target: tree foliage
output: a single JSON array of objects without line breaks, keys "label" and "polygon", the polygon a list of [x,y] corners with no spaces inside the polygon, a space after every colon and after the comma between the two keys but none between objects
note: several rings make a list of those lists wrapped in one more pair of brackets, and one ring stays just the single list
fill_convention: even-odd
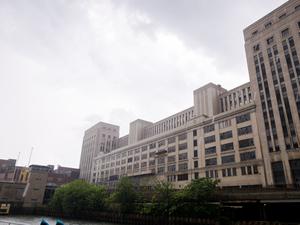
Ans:
[{"label": "tree foliage", "polygon": [[216,186],[218,182],[217,180],[213,180],[209,178],[201,178],[194,180],[190,183],[183,189],[177,192],[175,197],[175,201],[176,209],[175,211],[177,215],[191,216],[212,217],[218,213],[218,206],[213,204],[209,204],[209,201],[214,194],[216,190]]},{"label": "tree foliage", "polygon": [[122,177],[118,183],[116,188],[115,192],[113,192],[110,198],[110,201],[114,203],[118,203],[120,207],[119,208],[122,213],[126,213],[131,212],[134,210],[134,202],[135,204],[138,198],[138,195],[130,178],[126,177]]},{"label": "tree foliage", "polygon": [[171,215],[174,208],[174,204],[175,190],[170,182],[162,181],[158,181],[154,187],[154,192],[152,198],[152,206],[150,211],[149,212],[153,214],[164,215]]},{"label": "tree foliage", "polygon": [[217,180],[213,180],[209,178],[199,178],[201,179],[196,179],[191,181],[182,191],[182,196],[184,201],[189,202],[205,203],[206,202],[212,197],[216,190],[216,186],[218,182]]},{"label": "tree foliage", "polygon": [[104,209],[106,195],[107,193],[104,187],[100,186],[93,185],[81,180],[76,180],[59,188],[56,190],[52,199],[50,205],[60,212],[71,215],[72,214],[77,215],[83,212],[90,210],[95,210],[100,211]]}]

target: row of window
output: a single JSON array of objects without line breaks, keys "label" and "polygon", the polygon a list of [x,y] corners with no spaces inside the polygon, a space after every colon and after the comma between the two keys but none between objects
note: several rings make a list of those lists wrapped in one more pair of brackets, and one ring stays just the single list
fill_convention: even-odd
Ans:
[{"label": "row of window", "polygon": [[[106,161],[107,163],[111,160],[120,159],[121,157],[123,158],[134,154],[138,154],[142,151],[143,152],[147,151],[149,149],[154,149],[157,147],[161,147],[166,145],[166,143],[170,144],[175,143],[176,139],[176,137],[174,136],[167,139],[167,142],[164,140],[157,142],[151,143],[147,146],[142,146],[141,149],[129,150],[128,152],[124,152],[116,155],[104,157],[102,159],[102,163]],[[246,115],[241,115],[236,117],[237,123],[240,123],[245,121],[250,120],[250,114],[244,114]],[[228,131],[220,134],[220,138],[221,140],[232,137],[232,131]],[[226,120],[219,123],[221,128],[224,128],[231,125],[231,120]],[[213,136],[208,136],[210,137],[205,137],[204,140],[205,144],[215,142],[215,137]],[[214,124],[213,124],[203,128],[205,133],[209,132],[214,131],[215,127]],[[188,134],[184,133],[177,136],[179,141],[185,140],[187,139],[187,135]],[[187,149],[187,143],[183,143],[179,145],[179,150],[182,150]],[[175,150],[175,146],[171,146],[166,150],[169,152],[174,152]],[[193,136],[197,136],[197,130],[193,130]],[[197,140],[194,140],[194,146],[197,146]],[[248,128],[248,133],[250,133],[252,128]]]},{"label": "row of window", "polygon": [[[248,121],[251,119],[250,114],[251,113],[248,113],[246,114],[241,115],[235,117],[236,121],[237,124]],[[231,126],[231,120],[227,120],[219,122],[219,128],[225,128]],[[215,129],[215,125],[213,124],[206,126],[203,128],[204,132],[204,133],[208,133],[214,131]]]},{"label": "row of window", "polygon": [[[120,160],[115,162],[107,163],[106,166],[102,163],[101,169],[112,167],[122,164],[130,163],[139,161],[140,159],[143,160],[148,158],[147,154],[142,154],[141,157],[139,155],[125,159]],[[249,139],[239,140],[239,147],[241,148],[245,147],[254,146],[254,142],[252,138]],[[241,153],[241,161],[244,161],[255,158],[255,151],[251,152]],[[221,147],[221,152],[229,151],[234,149],[234,146],[232,142],[230,143],[222,144]],[[205,148],[205,155],[209,155],[217,153],[216,152],[216,146],[211,146],[213,147]],[[187,160],[188,156],[187,153],[183,153],[178,155],[178,159],[181,160]],[[179,145],[179,150],[183,150],[187,149],[187,143],[184,143]],[[212,160],[208,159],[206,165],[216,165],[216,161],[212,159]],[[173,152],[177,149],[173,146],[167,149],[167,153]],[[168,158],[168,162],[176,161],[175,160],[175,156],[169,156]],[[149,157],[152,158],[156,156],[156,152],[149,152]],[[159,158],[158,159],[158,164],[164,163],[164,161],[160,161],[165,158],[163,157]],[[225,163],[226,159],[228,162],[227,156],[223,156],[222,159],[222,163]],[[198,151],[194,149],[194,157],[198,157]],[[229,162],[233,162],[235,161],[231,161]]]},{"label": "row of window", "polygon": [[[257,165],[248,165],[240,167],[241,171],[241,175],[254,175],[259,173]],[[232,167],[230,168],[226,168],[221,170],[222,172],[222,177],[238,176],[237,175],[237,169],[236,167]],[[176,181],[176,177],[178,181],[188,180],[188,176],[185,174],[181,174],[177,175],[171,175],[167,176],[168,181]],[[215,179],[219,177],[218,170],[206,170],[205,172],[205,176],[209,178],[215,178]],[[182,163],[178,165],[178,170],[179,172],[183,172],[188,170],[188,164],[186,163]],[[139,166],[140,165],[137,164],[133,165],[127,166],[127,170],[130,171],[139,169]],[[167,168],[167,172],[176,172],[176,165],[169,165]],[[157,172],[159,174],[161,174],[165,172],[165,168],[164,166],[162,167],[158,167]],[[195,172],[195,179],[199,179],[199,172]],[[106,171],[101,173],[101,174],[103,178],[104,174],[108,175],[109,171],[108,170]],[[120,168],[116,168],[116,173],[120,173]],[[125,167],[121,167],[121,171],[125,172]],[[141,165],[142,168],[147,166]],[[113,169],[110,172],[114,173]],[[152,171],[155,172],[155,170]]]},{"label": "row of window", "polygon": [[[250,152],[246,152],[240,153],[240,161],[247,161],[256,159],[256,155],[255,151],[248,151]],[[221,162],[222,164],[233,163],[235,162],[235,156],[233,155],[229,155],[227,156],[222,156],[221,158]],[[209,158],[205,160],[205,164],[206,166],[210,166],[217,165],[217,158],[215,157],[213,158]]]},{"label": "row of window", "polygon": [[[269,29],[272,25],[273,24],[272,21],[269,21],[265,23],[264,26],[265,29]],[[281,20],[287,17],[287,12],[283,12],[285,13],[280,14],[278,17],[279,20]],[[256,30],[252,32],[252,36],[256,36],[258,34],[258,30]],[[300,5],[296,5],[298,6],[295,6],[294,10],[296,11],[300,10]]]}]

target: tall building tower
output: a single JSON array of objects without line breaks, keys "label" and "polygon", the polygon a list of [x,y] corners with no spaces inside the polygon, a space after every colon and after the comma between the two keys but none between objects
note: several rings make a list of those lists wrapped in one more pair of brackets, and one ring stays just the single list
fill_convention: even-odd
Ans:
[{"label": "tall building tower", "polygon": [[100,152],[107,153],[113,150],[116,146],[117,141],[119,137],[119,126],[114,125],[102,122],[97,123],[97,124],[85,131],[82,147],[80,162],[80,178],[85,180],[89,182],[92,182],[91,174],[93,162],[93,158],[97,156]]},{"label": "tall building tower", "polygon": [[266,171],[267,185],[286,186],[300,185],[300,110],[300,67],[299,63],[300,53],[300,0],[290,0],[270,13],[248,27],[244,30],[245,46],[252,91],[254,95],[255,102],[257,106],[257,116],[264,161]]}]

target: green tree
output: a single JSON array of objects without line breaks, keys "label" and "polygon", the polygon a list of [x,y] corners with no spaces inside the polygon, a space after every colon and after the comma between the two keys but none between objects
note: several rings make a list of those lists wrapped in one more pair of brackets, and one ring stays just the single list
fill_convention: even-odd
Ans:
[{"label": "green tree", "polygon": [[158,181],[154,187],[154,191],[152,199],[152,208],[151,212],[155,214],[164,215],[168,215],[172,214],[174,207],[174,203],[175,190],[170,182],[162,181]]},{"label": "green tree", "polygon": [[213,180],[209,178],[202,178],[198,179],[192,180],[192,182],[187,185],[182,191],[185,201],[201,203],[204,203],[211,199],[216,190],[216,187],[218,183],[218,180]]},{"label": "green tree", "polygon": [[79,215],[84,212],[92,210],[93,211],[100,211],[104,209],[106,195],[106,191],[104,187],[100,186],[93,185],[81,180],[77,180],[58,188],[55,192],[50,204],[50,206],[56,210],[69,215]]},{"label": "green tree", "polygon": [[133,212],[135,208],[135,204],[138,198],[138,195],[130,178],[126,177],[122,177],[119,181],[116,188],[115,192],[112,193],[111,198],[110,197],[111,202],[117,203],[119,204],[119,208],[122,213],[126,213]]},{"label": "green tree", "polygon": [[175,196],[175,210],[176,214],[186,216],[216,217],[219,211],[218,206],[209,203],[215,192],[218,181],[217,180],[213,180],[209,178],[202,178],[194,180],[190,183],[183,189],[177,192]]}]

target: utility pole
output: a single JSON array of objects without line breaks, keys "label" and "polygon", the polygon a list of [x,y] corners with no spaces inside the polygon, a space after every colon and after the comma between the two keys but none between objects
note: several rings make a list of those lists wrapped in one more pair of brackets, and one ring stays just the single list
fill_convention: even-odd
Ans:
[{"label": "utility pole", "polygon": [[29,159],[27,167],[28,166],[29,167],[32,155],[33,149],[33,147],[31,147],[31,148]]}]

